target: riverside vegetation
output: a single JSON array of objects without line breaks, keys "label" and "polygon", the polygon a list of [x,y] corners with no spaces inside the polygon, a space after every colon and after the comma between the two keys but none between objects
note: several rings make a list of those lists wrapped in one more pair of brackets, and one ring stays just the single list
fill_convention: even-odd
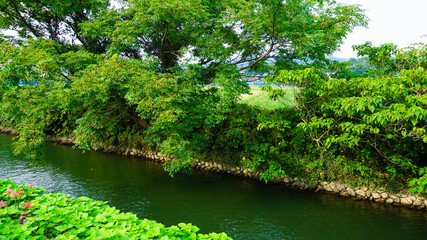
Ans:
[{"label": "riverside vegetation", "polygon": [[[426,45],[421,43],[402,49],[388,43],[377,47],[368,43],[355,47],[361,57],[366,57],[370,67],[366,73],[355,72],[345,64],[328,61],[326,57],[337,49],[345,36],[355,27],[367,25],[365,14],[358,6],[341,4],[328,0],[321,1],[297,0],[196,1],[182,0],[137,0],[121,1],[121,6],[111,6],[108,0],[94,0],[82,2],[64,1],[26,1],[0,0],[1,29],[17,30],[19,37],[2,36],[0,49],[0,125],[20,131],[14,142],[14,152],[33,159],[44,157],[47,135],[72,137],[76,147],[86,150],[117,146],[164,153],[173,157],[164,163],[165,169],[173,175],[180,171],[188,171],[196,159],[209,160],[263,172],[259,178],[268,181],[284,174],[300,178],[313,185],[320,181],[334,181],[355,185],[376,185],[394,191],[409,187],[415,193],[427,193],[426,145],[426,108],[427,100]],[[240,97],[250,92],[243,74],[245,70],[270,73],[262,90],[273,100],[284,103],[280,108],[268,109],[242,103]],[[288,89],[296,89],[290,99]]]}]

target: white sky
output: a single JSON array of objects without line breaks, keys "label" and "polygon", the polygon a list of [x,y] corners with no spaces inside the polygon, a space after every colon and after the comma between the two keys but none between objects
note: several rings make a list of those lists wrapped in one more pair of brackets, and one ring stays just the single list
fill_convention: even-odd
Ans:
[{"label": "white sky", "polygon": [[353,4],[360,4],[366,11],[365,13],[370,20],[367,28],[363,28],[359,27],[354,29],[352,33],[348,34],[341,47],[341,51],[337,51],[333,55],[337,57],[356,57],[357,53],[352,51],[352,45],[362,44],[369,40],[376,46],[383,43],[396,43],[400,49],[413,43],[422,42],[427,42],[427,37],[423,37],[427,32],[427,0],[338,0],[338,2]]}]

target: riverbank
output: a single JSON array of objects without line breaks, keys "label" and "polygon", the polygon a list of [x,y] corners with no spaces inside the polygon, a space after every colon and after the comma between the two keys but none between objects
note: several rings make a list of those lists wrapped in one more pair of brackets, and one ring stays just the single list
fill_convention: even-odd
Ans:
[{"label": "riverbank", "polygon": [[[355,200],[364,200],[416,209],[426,210],[427,200],[424,196],[417,194],[412,194],[408,191],[404,190],[398,193],[394,193],[388,192],[383,189],[373,186],[360,186],[356,187],[336,182],[320,182],[314,185],[307,184],[304,180],[287,176],[281,176],[271,182],[278,184],[285,184],[293,188],[300,189],[310,189],[316,191],[323,191],[329,193],[351,198]],[[253,171],[239,166],[231,166],[213,162],[195,160],[192,168],[201,170],[220,173],[255,179],[259,180],[262,172]],[[101,151],[114,153],[126,156],[130,156],[147,158],[159,162],[165,162],[170,158],[160,153],[150,152],[145,152],[138,149],[123,148],[111,146],[103,149],[98,149]],[[50,141],[60,144],[72,145],[74,140],[62,137],[49,137]],[[8,128],[0,128],[0,132],[17,135],[18,131]]]}]

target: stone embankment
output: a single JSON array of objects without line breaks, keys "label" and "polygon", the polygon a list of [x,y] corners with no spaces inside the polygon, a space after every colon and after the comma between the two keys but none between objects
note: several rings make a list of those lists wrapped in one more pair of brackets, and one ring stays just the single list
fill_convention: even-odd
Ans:
[{"label": "stone embankment", "polygon": [[378,189],[374,186],[370,187],[352,187],[342,184],[334,182],[322,182],[317,185],[318,190],[323,190],[330,193],[338,194],[342,196],[348,197],[352,197],[358,199],[368,200],[380,203],[384,203],[426,210],[427,200],[423,195],[413,194],[407,191],[403,191],[399,193],[394,194],[394,193],[387,192],[383,189]]},{"label": "stone embankment", "polygon": [[1,127],[0,128],[0,132],[7,133],[13,135],[17,135],[20,133],[16,130],[11,128]]},{"label": "stone embankment", "polygon": [[[323,191],[328,193],[335,194],[345,197],[351,197],[356,200],[368,200],[380,203],[392,204],[395,205],[418,209],[427,210],[427,198],[418,194],[413,194],[406,190],[396,194],[388,192],[383,189],[379,189],[372,185],[369,187],[354,187],[335,182],[320,182],[314,187],[305,183],[302,179],[294,178],[287,176],[281,176],[273,180],[270,182],[276,183],[285,184],[291,187],[299,189],[312,189],[316,191]],[[192,166],[195,169],[212,172],[223,173],[259,180],[262,172],[238,166],[231,166],[215,162],[210,162],[198,160],[195,160]],[[162,163],[170,159],[170,157],[158,152],[145,152],[139,149],[123,148],[114,146],[98,149],[101,151],[115,153],[126,156],[144,157]],[[49,137],[50,141],[61,144],[73,145],[73,139],[63,137]],[[19,132],[13,129],[0,127],[0,132],[16,135]]]},{"label": "stone embankment", "polygon": [[[334,182],[320,182],[314,187],[310,186],[300,179],[287,176],[280,176],[280,177],[272,180],[272,182],[285,184],[298,189],[312,189],[318,191],[322,191],[343,196],[344,197],[351,197],[357,200],[368,200],[380,203],[390,204],[412,208],[427,210],[427,200],[424,196],[417,194],[413,194],[406,190],[396,194],[388,192],[383,189],[377,189],[373,184],[369,187],[354,187]],[[226,173],[238,176],[260,180],[261,172],[241,167],[224,165],[216,162],[209,162],[197,160],[193,163],[192,167],[199,170],[221,173]],[[160,162],[164,162],[169,159],[169,157],[160,153],[139,153],[139,151],[135,149],[130,149],[123,151],[124,155],[141,156]]]}]

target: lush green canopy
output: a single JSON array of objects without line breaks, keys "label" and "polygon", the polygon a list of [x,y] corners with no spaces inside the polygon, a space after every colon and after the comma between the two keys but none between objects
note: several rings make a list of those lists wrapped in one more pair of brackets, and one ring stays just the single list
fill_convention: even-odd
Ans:
[{"label": "lush green canopy", "polygon": [[[0,0],[0,29],[5,30],[18,30],[18,36],[0,36],[0,125],[20,130],[15,143],[15,152],[35,159],[44,153],[46,135],[67,136],[74,138],[77,147],[84,149],[99,149],[111,145],[140,148],[149,151],[161,151],[174,157],[164,165],[171,173],[187,168],[195,158],[213,159],[233,164],[241,164],[264,171],[262,178],[269,180],[283,172],[315,181],[321,179],[363,183],[373,182],[398,188],[410,181],[414,191],[425,192],[427,184],[426,155],[426,84],[426,45],[420,44],[401,50],[391,43],[375,47],[368,43],[354,47],[365,60],[367,71],[360,75],[344,64],[327,64],[326,56],[337,49],[345,37],[355,26],[366,26],[366,18],[359,6],[341,4],[331,0],[168,0],[137,0],[121,1],[119,5],[102,0],[80,1],[28,1]],[[271,84],[263,89],[274,99],[282,99],[290,85],[295,87],[293,106],[272,111],[239,104],[240,95],[248,92],[244,72],[268,72],[270,76],[264,80]]]},{"label": "lush green canopy", "polygon": [[[369,181],[373,179],[382,184],[397,182],[407,184],[412,177],[416,191],[423,192],[427,183],[424,157],[426,153],[426,47],[422,44],[400,49],[391,43],[375,47],[368,43],[355,47],[366,60],[368,70],[362,78],[336,65],[325,74],[326,55],[331,54],[354,27],[366,25],[366,18],[359,6],[341,4],[331,0],[223,0],[168,0],[128,0],[118,5],[102,0],[80,1],[28,1],[0,0],[0,29],[5,30],[18,30],[18,35],[12,37],[0,36],[0,124],[21,131],[15,142],[15,151],[32,158],[43,155],[46,135],[69,136],[75,138],[76,146],[85,149],[99,149],[105,146],[114,145],[163,152],[175,156],[165,167],[172,172],[188,167],[194,158],[215,157],[221,161],[249,166],[265,171],[265,180],[282,171],[315,180]],[[270,86],[265,88],[274,99],[284,95],[277,83],[297,86],[294,108],[270,111],[239,104],[240,95],[248,92],[243,70],[270,72]]]},{"label": "lush green canopy", "polygon": [[109,0],[88,0],[84,1],[62,0],[43,0],[39,1],[27,0],[22,1],[10,0],[0,0],[0,29],[16,30],[20,37],[25,38],[41,38],[50,39],[61,44],[73,44],[80,43],[87,50],[96,53],[103,53],[108,43],[108,39],[98,38],[91,38],[83,35],[81,24],[94,18],[102,11],[107,9],[109,5]]},{"label": "lush green canopy", "polygon": [[[270,77],[268,81],[272,83],[279,83],[298,86],[301,92],[294,102],[295,106],[300,112],[301,121],[299,125],[315,144],[324,158],[335,159],[340,155],[342,160],[334,160],[334,164],[342,165],[344,174],[356,171],[369,182],[381,178],[390,183],[406,182],[419,172],[421,178],[412,180],[411,185],[417,186],[411,190],[425,192],[427,185],[427,174],[425,157],[427,153],[427,97],[426,93],[427,81],[427,49],[425,44],[416,44],[400,50],[393,44],[384,44],[378,47],[372,46],[370,42],[354,47],[359,50],[359,55],[367,57],[371,66],[366,77],[342,78],[329,78],[317,70],[310,68],[302,70],[280,71]],[[275,98],[285,94],[282,90],[269,86],[265,88]]]},{"label": "lush green canopy", "polygon": [[1,124],[17,128],[21,132],[15,145],[17,152],[33,157],[41,155],[45,134],[65,134],[75,137],[77,146],[87,149],[96,149],[107,144],[141,147],[155,147],[176,157],[171,166],[171,170],[185,166],[204,149],[210,136],[209,132],[225,120],[241,94],[248,91],[242,79],[241,70],[260,68],[268,59],[292,64],[295,59],[306,60],[320,60],[337,49],[345,35],[355,27],[366,24],[363,12],[358,6],[339,4],[333,1],[294,0],[290,1],[272,0],[221,1],[217,0],[172,0],[168,1],[150,0],[135,0],[123,1],[120,8],[110,6],[109,2],[104,0],[82,1],[26,1],[4,0],[0,2],[0,29],[18,30],[19,36],[1,44],[0,67]]}]

